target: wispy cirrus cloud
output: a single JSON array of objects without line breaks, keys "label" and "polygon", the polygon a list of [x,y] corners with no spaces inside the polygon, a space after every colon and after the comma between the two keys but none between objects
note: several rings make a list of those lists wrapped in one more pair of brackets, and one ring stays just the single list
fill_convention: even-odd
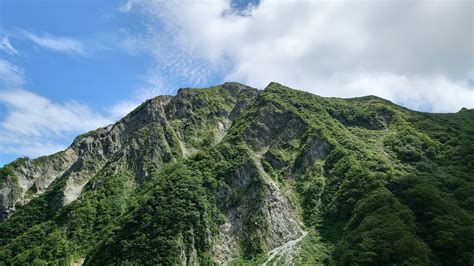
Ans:
[{"label": "wispy cirrus cloud", "polygon": [[[144,29],[138,33],[130,32],[123,30],[122,32],[125,37],[121,43],[122,48],[132,54],[143,54],[149,56],[153,59],[153,65],[148,69],[149,79],[159,79],[163,82],[163,86],[176,87],[176,85],[193,86],[201,86],[206,84],[213,78],[222,71],[225,67],[222,61],[214,65],[210,65],[207,59],[200,58],[176,45],[172,36],[174,30],[164,25],[159,19],[151,19],[143,22]],[[130,12],[133,6],[131,1],[120,7],[120,12]]]},{"label": "wispy cirrus cloud", "polygon": [[56,36],[49,34],[45,33],[41,34],[37,34],[27,30],[21,30],[22,35],[29,40],[40,47],[54,51],[68,54],[85,55],[87,54],[86,50],[83,44],[80,40],[73,38],[68,37]]},{"label": "wispy cirrus cloud", "polygon": [[6,52],[7,54],[12,55],[19,55],[19,53],[12,45],[9,38],[6,36],[1,36],[0,39],[0,50],[2,50]]},{"label": "wispy cirrus cloud", "polygon": [[25,89],[25,77],[22,69],[5,60],[0,59],[0,106],[6,112],[2,114],[2,121],[0,121],[0,151],[22,156],[26,156],[35,157],[40,155],[44,155],[64,149],[66,144],[77,135],[108,124],[112,122],[110,118],[96,112],[86,105],[78,102],[69,102],[59,103]]},{"label": "wispy cirrus cloud", "polygon": [[141,77],[143,84],[142,86],[135,89],[133,95],[127,99],[123,100],[107,109],[109,110],[108,114],[114,119],[117,120],[125,116],[143,102],[148,99],[155,97],[159,95],[173,95],[175,92],[171,87],[166,85],[160,72],[153,69]]},{"label": "wispy cirrus cloud", "polygon": [[[14,135],[8,134],[0,133],[0,149],[2,153],[6,153],[13,154],[19,156],[26,156],[33,157],[42,156],[50,154],[66,149],[66,145],[59,144],[55,142],[51,142],[34,139],[20,139]],[[0,159],[0,167],[4,163]]]},{"label": "wispy cirrus cloud", "polygon": [[0,89],[16,89],[20,88],[24,85],[25,81],[23,70],[7,61],[0,58]]},{"label": "wispy cirrus cloud", "polygon": [[67,134],[74,132],[78,133],[87,131],[110,123],[110,120],[99,114],[91,110],[88,106],[76,102],[56,103],[46,98],[24,89],[17,89],[15,90],[9,90],[0,92],[0,102],[6,105],[7,111],[7,116],[5,120],[1,122],[1,126],[6,130],[12,133],[35,137],[41,137],[51,135],[61,137]]}]

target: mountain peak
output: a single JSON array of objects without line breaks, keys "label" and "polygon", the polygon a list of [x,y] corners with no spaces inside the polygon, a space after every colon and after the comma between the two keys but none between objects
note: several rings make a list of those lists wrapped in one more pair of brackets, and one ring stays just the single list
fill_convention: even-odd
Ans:
[{"label": "mountain peak", "polygon": [[469,264],[474,246],[470,233],[473,226],[472,210],[472,170],[474,166],[474,114],[469,110],[451,114],[425,114],[402,108],[378,97],[370,96],[350,99],[326,98],[289,88],[273,81],[262,92],[240,83],[228,82],[221,85],[200,89],[187,88],[179,90],[176,96],[158,96],[145,102],[116,123],[81,135],[65,151],[35,159],[21,158],[0,169],[0,235],[0,264],[64,264],[81,263],[94,265],[111,264],[250,264],[277,263],[301,265],[340,264]]}]

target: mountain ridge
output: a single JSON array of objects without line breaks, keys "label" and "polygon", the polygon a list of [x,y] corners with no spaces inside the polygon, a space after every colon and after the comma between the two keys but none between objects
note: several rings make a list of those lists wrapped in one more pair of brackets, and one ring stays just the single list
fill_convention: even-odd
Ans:
[{"label": "mountain ridge", "polygon": [[[78,136],[67,150],[34,160],[20,159],[1,169],[0,188],[3,217],[12,216],[0,222],[0,256],[6,263],[47,262],[79,262],[87,264],[140,264],[273,263],[277,261],[296,264],[319,263],[402,263],[421,264],[432,262],[465,264],[472,260],[473,221],[470,192],[474,192],[470,170],[474,169],[473,140],[474,116],[471,109],[451,114],[429,114],[412,111],[377,97],[370,96],[348,99],[326,98],[271,83],[262,91],[237,83],[227,83],[205,89],[180,89],[176,96],[159,96],[148,100],[116,123]],[[38,247],[33,249],[22,245],[25,237]]]}]

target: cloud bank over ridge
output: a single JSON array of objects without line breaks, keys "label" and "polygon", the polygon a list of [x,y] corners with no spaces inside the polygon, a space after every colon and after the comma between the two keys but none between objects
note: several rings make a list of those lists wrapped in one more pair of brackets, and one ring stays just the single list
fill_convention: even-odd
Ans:
[{"label": "cloud bank over ridge", "polygon": [[[229,0],[203,2],[197,1],[152,1],[130,0],[121,8],[121,12],[141,12],[148,29],[148,34],[130,37],[127,41],[129,48],[152,53],[159,63],[166,57],[174,58],[175,72],[184,70],[192,76],[185,77],[199,85],[200,81],[193,78],[197,74],[205,78],[222,69],[226,80],[238,81],[261,88],[272,81],[325,96],[351,97],[372,94],[386,98],[413,109],[438,112],[452,112],[464,107],[474,108],[474,91],[472,80],[474,76],[473,16],[474,2],[470,1],[276,1],[262,1],[257,5],[250,5],[243,11],[236,11]],[[169,66],[164,69],[174,69]]]}]

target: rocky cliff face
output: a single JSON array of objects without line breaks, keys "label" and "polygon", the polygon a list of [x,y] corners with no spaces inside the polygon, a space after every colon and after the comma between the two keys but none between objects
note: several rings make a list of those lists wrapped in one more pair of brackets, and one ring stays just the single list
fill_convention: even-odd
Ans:
[{"label": "rocky cliff face", "polygon": [[39,263],[132,264],[304,264],[357,263],[361,264],[464,263],[472,259],[473,241],[472,188],[474,117],[472,110],[463,110],[455,114],[425,114],[410,111],[373,96],[345,100],[319,97],[272,83],[263,92],[234,82],[204,89],[181,89],[176,96],[160,96],[147,101],[118,122],[77,137],[69,148],[56,154],[35,159],[22,158],[0,169],[0,261],[9,264]]},{"label": "rocky cliff face", "polygon": [[[147,101],[126,117],[115,124],[107,126],[77,137],[69,148],[56,154],[32,160],[26,158],[17,160],[11,170],[10,176],[15,176],[14,179],[7,178],[2,188],[2,200],[0,208],[0,212],[3,218],[15,210],[15,206],[25,204],[34,197],[41,195],[54,181],[62,179],[66,180],[61,205],[67,204],[77,199],[85,185],[96,174],[108,163],[124,157],[120,164],[114,166],[117,170],[130,169],[136,175],[137,179],[145,179],[149,173],[164,164],[180,158],[188,156],[200,149],[203,141],[208,141],[210,145],[220,140],[232,121],[239,112],[257,93],[256,89],[237,84],[229,83],[211,90],[222,92],[222,97],[226,97],[225,102],[209,103],[206,97],[193,97],[197,92],[190,90],[181,90],[176,97],[166,96],[160,96]],[[195,117],[198,112],[207,112],[204,117]],[[209,112],[210,107],[216,108]],[[146,165],[146,160],[151,163]]]}]

